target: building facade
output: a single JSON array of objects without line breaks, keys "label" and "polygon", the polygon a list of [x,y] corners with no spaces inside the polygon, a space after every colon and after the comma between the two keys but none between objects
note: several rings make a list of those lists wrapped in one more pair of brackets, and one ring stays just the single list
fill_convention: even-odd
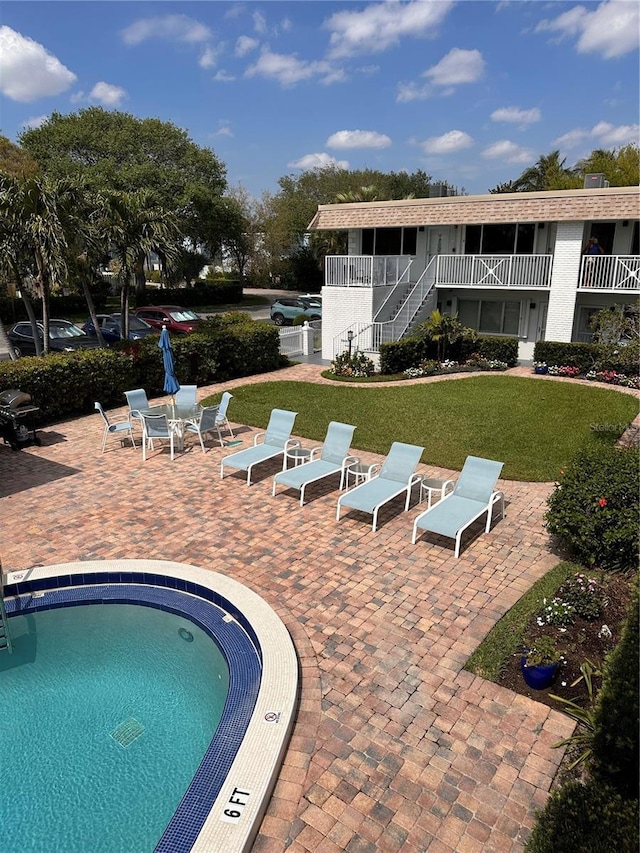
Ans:
[{"label": "building facade", "polygon": [[[375,355],[381,343],[405,337],[435,309],[458,315],[463,324],[485,334],[515,336],[519,339],[519,358],[531,360],[536,340],[591,341],[590,319],[597,310],[617,304],[628,305],[640,296],[639,222],[640,218],[640,187],[606,188],[404,200],[320,206],[308,229],[348,231],[348,255],[326,257],[323,293],[323,358],[330,360],[349,346]],[[591,237],[597,238],[599,249],[584,252]]]}]

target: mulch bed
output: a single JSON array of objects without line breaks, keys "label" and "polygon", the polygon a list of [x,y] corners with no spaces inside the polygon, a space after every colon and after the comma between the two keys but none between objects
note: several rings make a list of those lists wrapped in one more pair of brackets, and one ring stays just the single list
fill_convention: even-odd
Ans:
[{"label": "mulch bed", "polygon": [[[562,704],[551,698],[551,693],[571,700],[585,707],[588,703],[588,694],[584,679],[572,688],[572,683],[581,676],[580,667],[587,660],[600,669],[606,656],[619,642],[621,629],[628,611],[632,579],[628,576],[620,574],[607,574],[600,577],[598,573],[591,573],[600,584],[606,602],[598,619],[590,622],[579,617],[562,632],[552,625],[538,626],[535,614],[526,630],[526,636],[535,639],[544,634],[551,634],[561,643],[564,650],[564,662],[559,668],[555,679],[551,686],[545,689],[537,690],[530,688],[525,682],[520,669],[520,653],[511,656],[498,682],[516,693],[532,698],[557,710],[562,710]],[[609,626],[612,637],[599,636],[603,625]],[[599,690],[601,678],[593,678],[594,694]]]}]

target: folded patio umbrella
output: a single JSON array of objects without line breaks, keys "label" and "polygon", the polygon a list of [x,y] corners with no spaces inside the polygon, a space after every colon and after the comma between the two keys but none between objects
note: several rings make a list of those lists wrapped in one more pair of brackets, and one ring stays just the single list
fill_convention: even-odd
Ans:
[{"label": "folded patio umbrella", "polygon": [[164,392],[172,396],[179,390],[180,385],[176,377],[175,373],[173,352],[169,334],[166,327],[163,327],[158,345],[162,351],[165,374],[164,385]]}]

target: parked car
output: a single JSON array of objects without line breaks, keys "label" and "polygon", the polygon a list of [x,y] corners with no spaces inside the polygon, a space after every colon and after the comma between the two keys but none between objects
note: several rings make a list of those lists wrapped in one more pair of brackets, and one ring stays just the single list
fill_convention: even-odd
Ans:
[{"label": "parked car", "polygon": [[322,316],[322,296],[309,294],[308,295],[288,298],[280,298],[273,303],[270,310],[270,317],[276,325],[281,326],[287,323],[292,323],[295,318],[301,314],[307,314],[311,320],[319,320]]},{"label": "parked car", "polygon": [[[99,348],[100,344],[96,339],[88,336],[81,328],[67,320],[55,319],[49,319],[49,348],[51,352],[71,352],[82,349],[92,349]],[[21,321],[14,325],[7,335],[17,355],[36,355],[36,349],[31,324],[27,321]],[[44,344],[44,335],[42,323],[38,323],[41,343]]]},{"label": "parked car", "polygon": [[162,305],[160,306],[148,306],[140,307],[135,310],[135,315],[141,318],[156,329],[161,329],[165,325],[169,332],[188,333],[196,330],[202,319],[192,310],[173,305]]},{"label": "parked car", "polygon": [[[110,345],[121,340],[121,316],[118,312],[113,314],[98,314],[97,318],[105,344]],[[130,314],[129,319],[129,332],[128,337],[131,341],[143,338],[151,334],[157,334],[158,330],[139,317],[134,314]],[[82,327],[83,331],[90,337],[96,337],[95,330],[91,318],[88,318]]]}]

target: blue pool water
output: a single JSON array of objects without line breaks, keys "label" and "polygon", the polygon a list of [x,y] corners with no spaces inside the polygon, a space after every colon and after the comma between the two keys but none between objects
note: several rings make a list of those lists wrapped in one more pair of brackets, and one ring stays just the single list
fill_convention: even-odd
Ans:
[{"label": "blue pool water", "polygon": [[229,669],[216,643],[190,620],[150,607],[119,604],[97,604],[34,612],[12,617],[9,622],[15,652],[0,655],[0,691],[3,721],[0,730],[0,850],[28,853],[151,853],[185,793],[211,741],[222,714],[229,687]]}]

